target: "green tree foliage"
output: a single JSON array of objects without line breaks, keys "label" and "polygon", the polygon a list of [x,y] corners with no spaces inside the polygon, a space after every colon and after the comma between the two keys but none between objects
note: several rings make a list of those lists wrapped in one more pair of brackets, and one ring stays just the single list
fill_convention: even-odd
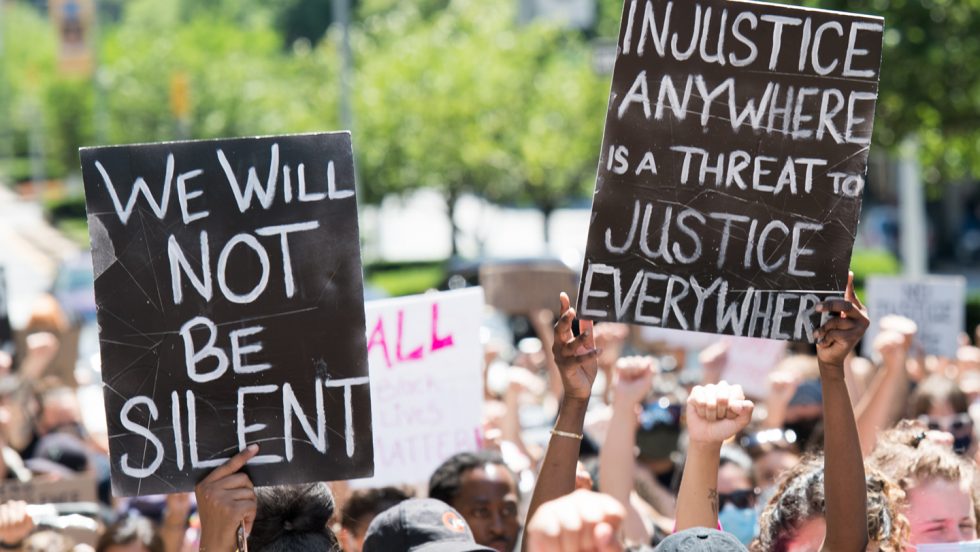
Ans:
[{"label": "green tree foliage", "polygon": [[591,72],[588,48],[577,38],[540,24],[523,27],[515,25],[514,3],[509,0],[453,0],[444,9],[429,13],[407,2],[365,20],[364,31],[357,36],[357,137],[359,157],[369,199],[426,186],[442,190],[451,213],[456,198],[469,191],[494,200],[529,200],[548,212],[571,198],[585,195],[594,177],[608,83]]},{"label": "green tree foliage", "polygon": [[878,144],[891,148],[899,144],[906,136],[918,135],[926,178],[932,183],[980,174],[980,64],[980,0],[823,0],[820,7],[880,15],[885,18],[885,29],[880,94],[876,118],[875,140]]},{"label": "green tree foliage", "polygon": [[130,5],[120,26],[108,33],[103,44],[103,81],[110,122],[110,142],[150,141],[171,139],[178,134],[178,121],[171,107],[172,82],[180,74],[188,81],[189,111],[187,137],[199,138],[308,131],[330,127],[334,118],[325,118],[334,102],[323,83],[332,80],[332,74],[308,52],[282,52],[281,37],[260,19],[241,21],[211,17],[195,17],[183,22],[177,8],[169,3],[150,0],[137,0]]}]

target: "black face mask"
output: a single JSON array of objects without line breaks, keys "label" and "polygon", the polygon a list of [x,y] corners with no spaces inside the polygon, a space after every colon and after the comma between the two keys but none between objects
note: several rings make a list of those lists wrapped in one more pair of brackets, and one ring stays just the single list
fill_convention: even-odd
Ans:
[{"label": "black face mask", "polygon": [[972,434],[968,434],[961,437],[955,437],[953,443],[953,449],[957,454],[964,455],[966,454],[972,445],[973,439]]}]

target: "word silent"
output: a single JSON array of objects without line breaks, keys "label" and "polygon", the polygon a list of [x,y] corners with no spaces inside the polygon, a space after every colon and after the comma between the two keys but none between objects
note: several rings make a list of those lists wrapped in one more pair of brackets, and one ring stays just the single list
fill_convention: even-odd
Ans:
[{"label": "word silent", "polygon": [[[237,398],[235,430],[239,451],[248,446],[247,434],[268,430],[268,423],[248,423],[246,399],[263,395],[275,395],[281,399],[282,427],[278,438],[264,437],[263,441],[282,439],[285,450],[284,455],[262,454],[251,459],[248,464],[273,464],[293,461],[295,439],[310,444],[321,454],[325,454],[329,448],[328,422],[325,412],[325,390],[343,389],[345,416],[344,444],[347,457],[353,457],[355,450],[353,423],[352,387],[369,385],[367,377],[333,380],[314,379],[312,396],[298,396],[291,383],[245,386],[237,388]],[[229,457],[200,459],[198,449],[198,399],[193,390],[185,390],[183,404],[180,393],[174,389],[171,393],[170,401],[173,442],[173,456],[168,454],[167,447],[149,425],[161,416],[157,404],[152,397],[140,395],[127,399],[119,413],[119,420],[124,429],[143,438],[154,450],[153,455],[145,454],[143,466],[132,465],[128,452],[122,455],[120,461],[121,471],[127,476],[142,479],[154,476],[165,460],[174,457],[177,470],[183,470],[185,465],[185,446],[189,454],[189,462],[192,469],[214,468],[227,461]],[[304,437],[294,437],[294,425],[297,421]],[[304,411],[304,405],[315,405],[316,413]],[[186,444],[185,439],[184,413],[186,409]],[[303,393],[310,388],[303,385]],[[268,407],[268,399],[262,402]]]}]

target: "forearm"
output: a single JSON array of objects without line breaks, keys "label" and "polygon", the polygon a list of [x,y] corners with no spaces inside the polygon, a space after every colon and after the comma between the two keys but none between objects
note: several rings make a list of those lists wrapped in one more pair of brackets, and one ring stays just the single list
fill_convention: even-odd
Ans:
[{"label": "forearm", "polygon": [[[552,433],[538,476],[527,513],[527,520],[532,519],[537,509],[544,503],[568,494],[574,491],[576,469],[581,443],[579,439]],[[566,433],[582,435],[588,400],[564,398],[562,402],[554,430]]]},{"label": "forearm", "polygon": [[607,494],[618,500],[625,506],[629,504],[629,496],[634,486],[633,476],[635,463],[634,453],[637,418],[632,405],[618,404],[614,403],[612,417],[610,421],[605,441],[600,448],[599,488],[600,492]]},{"label": "forearm", "polygon": [[676,523],[676,531],[697,527],[715,528],[718,524],[718,507],[717,484],[721,444],[712,442],[692,442],[688,450],[677,500]]},{"label": "forearm", "polygon": [[827,527],[825,544],[822,550],[835,551],[864,550],[868,539],[866,485],[863,459],[855,420],[842,371],[839,367],[820,365],[823,396],[824,418],[825,499]]},{"label": "forearm", "polygon": [[527,448],[524,442],[521,434],[520,413],[520,391],[511,384],[505,394],[504,401],[506,409],[501,423],[502,437],[504,441],[509,441],[518,447],[521,453],[530,458],[530,452]]},{"label": "forearm", "polygon": [[868,457],[876,444],[877,432],[882,428],[889,427],[893,421],[895,404],[905,404],[905,396],[908,386],[908,379],[903,366],[883,366],[876,375],[869,389],[855,408],[856,421],[863,455]]},{"label": "forearm", "polygon": [[627,514],[623,526],[624,534],[628,542],[648,542],[651,532],[632,503],[631,497],[634,485],[634,471],[635,466],[634,451],[637,420],[634,405],[614,402],[613,411],[605,441],[600,449],[599,484],[600,492],[612,496],[626,508]]},{"label": "forearm", "polygon": [[186,524],[172,525],[166,522],[160,526],[159,533],[164,545],[165,552],[180,552],[182,549],[186,532]]}]

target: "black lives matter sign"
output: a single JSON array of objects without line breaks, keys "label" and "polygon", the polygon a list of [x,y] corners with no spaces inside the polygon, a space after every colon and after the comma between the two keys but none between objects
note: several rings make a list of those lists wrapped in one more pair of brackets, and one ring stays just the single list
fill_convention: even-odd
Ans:
[{"label": "black lives matter sign", "polygon": [[629,0],[625,4],[580,291],[579,313],[586,318],[744,336],[809,341],[820,320],[813,307],[827,297],[840,295],[845,286],[864,185],[877,95],[883,24],[880,18],[759,3],[716,0],[703,1]]},{"label": "black lives matter sign", "polygon": [[114,494],[123,496],[186,491],[211,470],[248,445],[258,442],[261,451],[245,469],[257,486],[370,476],[374,472],[361,268],[350,133],[335,133],[81,149],[81,159],[91,235]]}]

